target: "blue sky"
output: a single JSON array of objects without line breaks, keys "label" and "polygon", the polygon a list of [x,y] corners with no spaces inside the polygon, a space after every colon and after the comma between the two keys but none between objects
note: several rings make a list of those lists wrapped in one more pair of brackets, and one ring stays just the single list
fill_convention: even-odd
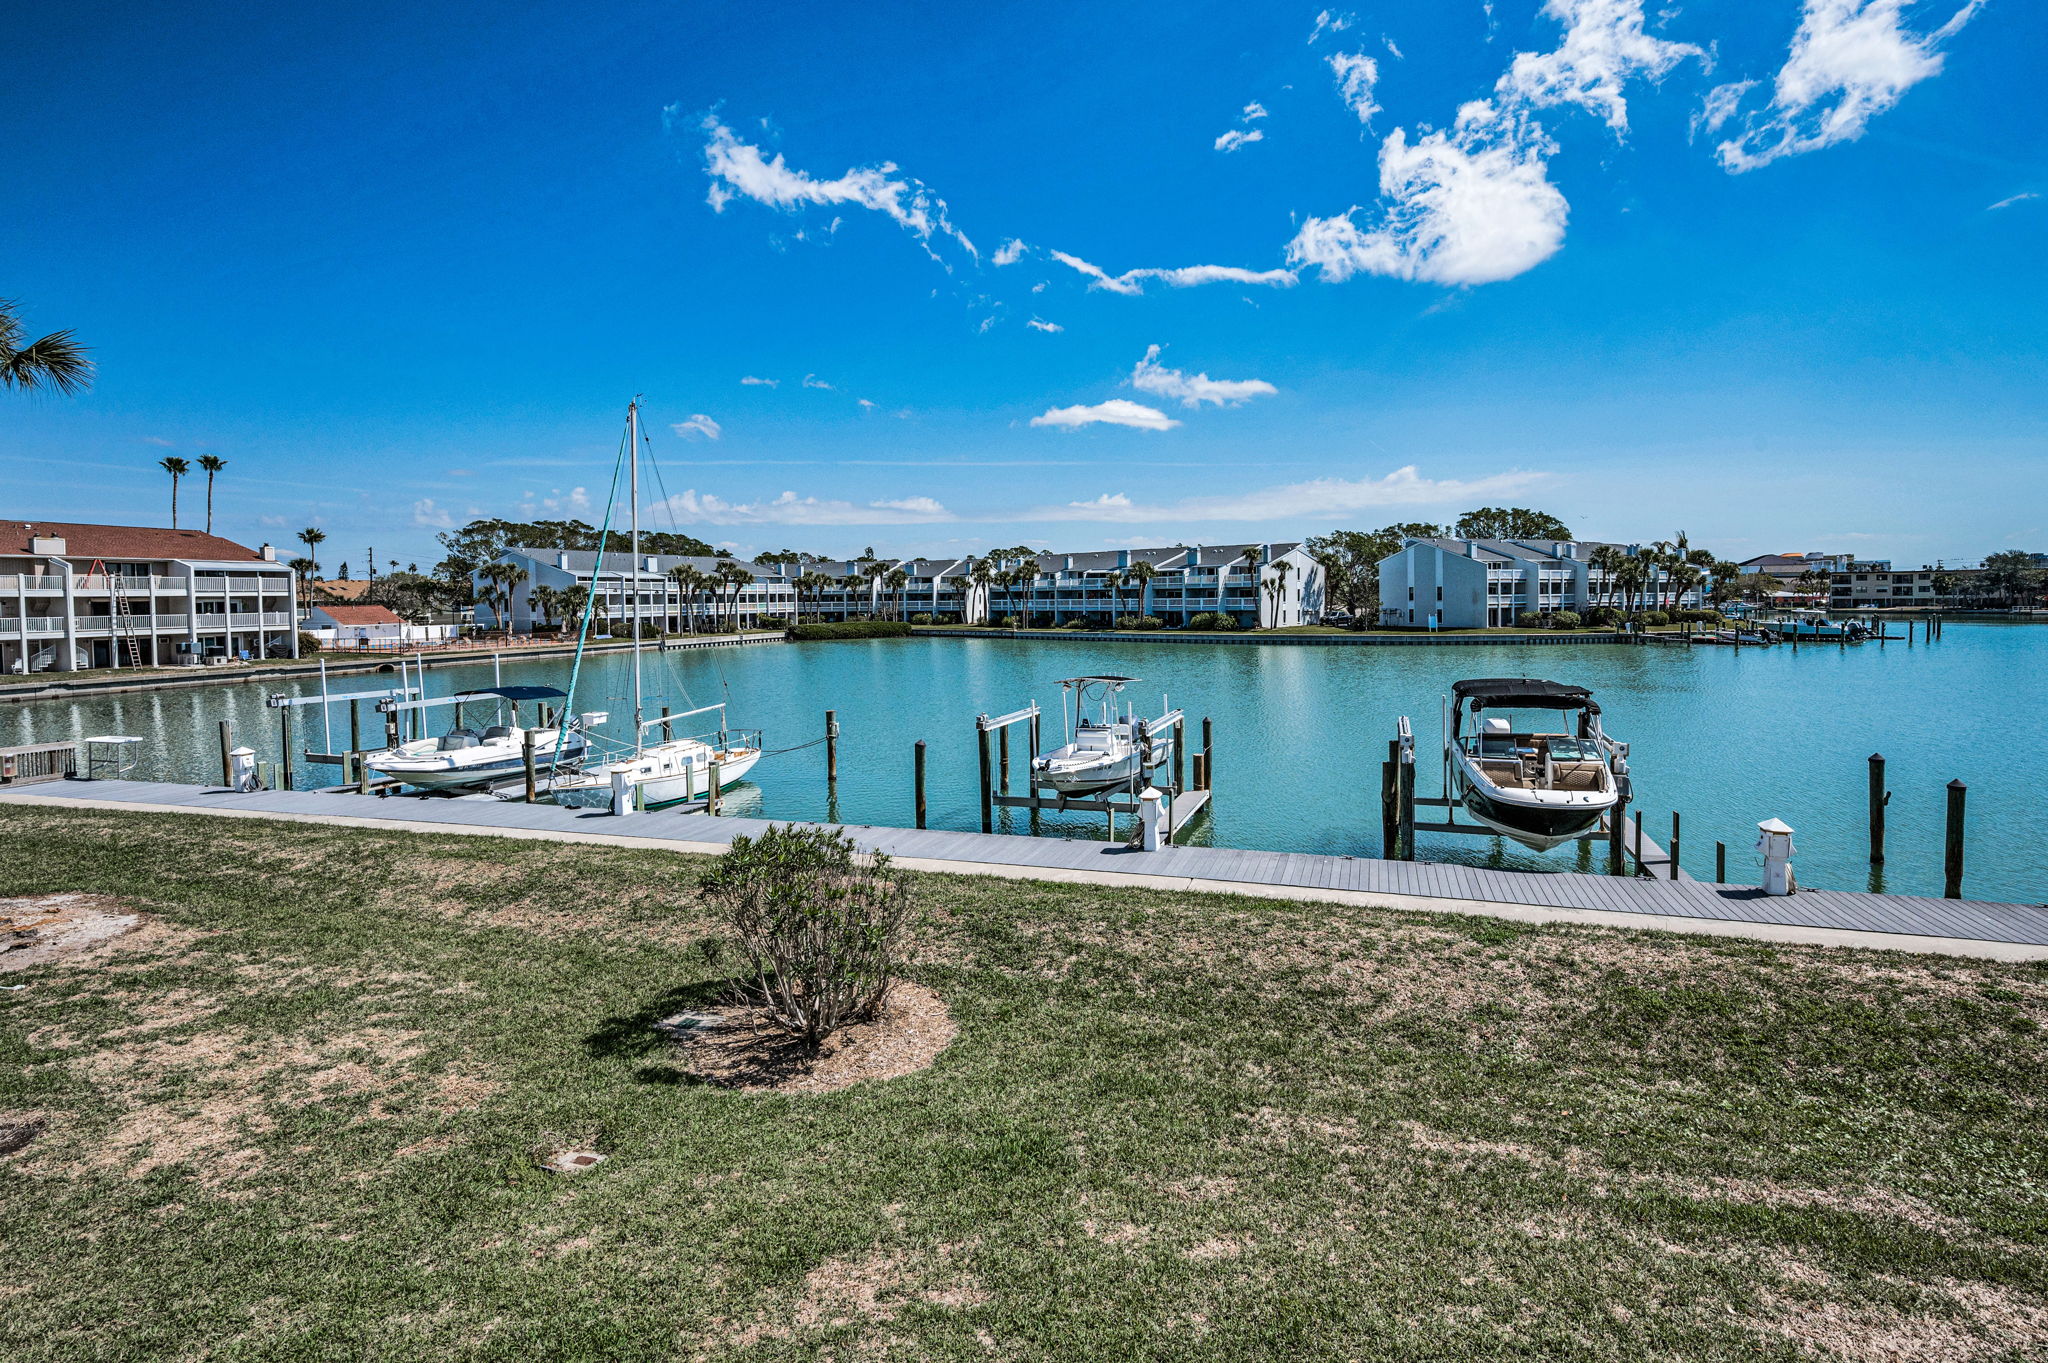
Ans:
[{"label": "blue sky", "polygon": [[1731,555],[1825,547],[1917,561],[2047,545],[2048,123],[2036,116],[2048,19],[2041,5],[1802,0],[1651,7],[1623,0],[1423,5],[973,5],[940,23],[929,6],[531,6],[48,6],[10,20],[0,294],[20,298],[32,332],[72,326],[97,350],[101,380],[83,399],[0,397],[0,515],[163,523],[163,454],[224,456],[218,529],[251,542],[321,526],[324,563],[435,560],[434,529],[476,515],[599,514],[625,399],[642,392],[670,498],[647,518],[745,549],[961,551],[1023,541],[1055,548],[1292,537],[1511,502],[1551,509],[1584,536],[1644,541],[1680,530]]}]

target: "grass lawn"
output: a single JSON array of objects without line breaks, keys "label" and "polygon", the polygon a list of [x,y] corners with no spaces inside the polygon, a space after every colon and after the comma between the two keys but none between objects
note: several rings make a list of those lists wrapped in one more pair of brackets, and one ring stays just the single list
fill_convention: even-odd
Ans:
[{"label": "grass lawn", "polygon": [[[0,977],[0,1029],[0,1111],[46,1118],[43,1135],[0,1161],[0,1355],[10,1359],[1402,1359],[2038,1359],[2048,1352],[2048,968],[1377,912],[1275,901],[971,878],[917,877],[925,917],[910,974],[946,999],[960,1032],[929,1071],[816,1096],[744,1094],[692,1082],[648,1022],[708,996],[696,862],[670,853],[190,817],[0,807],[0,882],[11,896],[73,889],[121,897],[147,912],[143,928],[88,955]],[[610,1158],[573,1179],[537,1169],[534,1149],[585,1142]]]}]

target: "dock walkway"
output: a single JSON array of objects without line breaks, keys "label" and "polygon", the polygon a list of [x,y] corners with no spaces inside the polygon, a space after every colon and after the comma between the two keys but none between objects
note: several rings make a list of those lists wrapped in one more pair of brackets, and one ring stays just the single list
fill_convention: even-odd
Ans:
[{"label": "dock walkway", "polygon": [[[1361,857],[1190,847],[1147,852],[1091,840],[843,825],[863,849],[886,851],[910,869],[1204,891],[1504,917],[1534,922],[1561,921],[2008,959],[2048,959],[2048,905],[1985,902],[1824,890],[1773,899],[1754,887],[1569,873],[1533,873]],[[716,854],[738,834],[759,834],[772,821],[664,811],[619,818],[603,812],[510,801],[390,799],[321,791],[234,792],[201,785],[106,780],[52,782],[0,792],[0,802],[271,818],[452,833],[596,842]]]}]

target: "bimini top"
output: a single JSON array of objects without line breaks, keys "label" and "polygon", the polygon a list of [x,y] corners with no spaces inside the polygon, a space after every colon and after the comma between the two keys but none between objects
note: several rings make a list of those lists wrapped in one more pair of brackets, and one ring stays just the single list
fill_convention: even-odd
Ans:
[{"label": "bimini top", "polygon": [[1475,711],[1491,707],[1573,710],[1583,709],[1598,713],[1599,707],[1592,701],[1589,689],[1545,680],[1522,678],[1465,679],[1454,683],[1453,692],[1461,701],[1469,701]]},{"label": "bimini top", "polygon": [[1056,683],[1062,687],[1096,683],[1127,684],[1140,679],[1133,677],[1109,675],[1087,676],[1062,679]]},{"label": "bimini top", "polygon": [[504,686],[488,688],[476,688],[457,693],[458,698],[493,696],[513,701],[565,699],[567,694],[555,688],[541,686]]}]

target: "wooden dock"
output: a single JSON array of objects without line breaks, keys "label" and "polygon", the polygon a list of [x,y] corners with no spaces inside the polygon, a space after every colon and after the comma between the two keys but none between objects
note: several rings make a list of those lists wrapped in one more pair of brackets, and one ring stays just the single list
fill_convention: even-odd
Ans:
[{"label": "wooden dock", "polygon": [[[1574,921],[1757,938],[2018,959],[2048,959],[2048,906],[1819,890],[1773,899],[1753,887],[1640,877],[1526,872],[1358,857],[1192,847],[1146,852],[1100,841],[847,825],[844,830],[863,848],[888,852],[913,869],[1237,893],[1358,905],[1483,914],[1534,921]],[[667,811],[616,817],[597,811],[506,801],[389,799],[331,792],[271,791],[240,793],[199,785],[107,780],[52,782],[0,793],[0,806],[19,803],[293,819],[463,834],[592,841],[702,853],[720,851],[735,835],[760,833],[770,821]]]}]

